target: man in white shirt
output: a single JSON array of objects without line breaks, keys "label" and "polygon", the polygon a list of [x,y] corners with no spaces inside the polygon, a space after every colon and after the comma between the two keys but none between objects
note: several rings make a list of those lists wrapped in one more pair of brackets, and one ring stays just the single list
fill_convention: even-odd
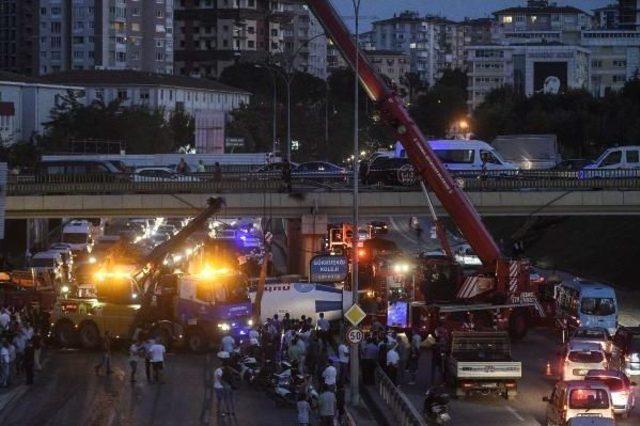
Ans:
[{"label": "man in white shirt", "polygon": [[[214,391],[216,395],[217,405],[217,414],[224,416],[225,412],[221,413],[221,408],[224,401],[224,397],[225,395],[224,391],[224,387],[222,383],[223,371],[222,365],[215,369],[213,377],[214,379]],[[220,360],[224,362],[230,357],[229,353],[224,351],[220,351],[217,356]]]},{"label": "man in white shirt", "polygon": [[394,384],[397,384],[397,376],[400,360],[400,358],[395,345],[388,350],[386,357],[387,373],[388,376]]},{"label": "man in white shirt", "polygon": [[10,316],[7,310],[3,308],[0,314],[0,327],[3,327],[1,328],[5,329],[7,328],[10,321]]},{"label": "man in white shirt", "polygon": [[10,360],[9,345],[7,340],[4,338],[0,346],[0,384],[3,388],[9,386],[10,382]]},{"label": "man in white shirt", "polygon": [[325,347],[325,351],[330,344],[330,323],[325,317],[323,312],[321,312],[317,321],[316,326],[319,332],[318,334]]},{"label": "man in white shirt", "polygon": [[329,364],[324,370],[322,374],[322,379],[323,377],[324,384],[334,390],[336,383],[337,371],[333,364],[333,360],[329,359]]},{"label": "man in white shirt", "polygon": [[341,343],[338,347],[339,374],[340,379],[339,380],[340,384],[343,385],[345,384],[348,377],[349,365],[349,348],[345,343]]},{"label": "man in white shirt", "polygon": [[165,346],[160,343],[155,343],[149,347],[149,356],[154,378],[153,380],[157,383],[165,383],[161,381],[161,372],[163,368],[164,364],[164,356],[166,352]]},{"label": "man in white shirt", "polygon": [[234,351],[235,347],[235,340],[232,336],[227,333],[222,339],[221,341],[222,351],[226,352],[231,353]]}]

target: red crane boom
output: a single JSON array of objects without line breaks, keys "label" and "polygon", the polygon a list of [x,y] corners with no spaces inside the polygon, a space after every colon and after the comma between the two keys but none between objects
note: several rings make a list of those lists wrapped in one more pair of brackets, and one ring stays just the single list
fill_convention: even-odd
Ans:
[{"label": "red crane boom", "polygon": [[501,277],[506,277],[504,268],[508,269],[508,261],[502,258],[500,250],[468,198],[456,183],[427,142],[427,140],[409,114],[400,98],[392,91],[375,71],[362,51],[358,49],[349,31],[331,4],[329,0],[305,0],[308,5],[349,64],[355,69],[356,51],[358,55],[359,80],[372,101],[376,103],[385,121],[394,127],[398,138],[405,149],[409,160],[426,184],[435,194],[481,260],[485,268],[498,276],[498,291],[504,291],[506,283]]}]

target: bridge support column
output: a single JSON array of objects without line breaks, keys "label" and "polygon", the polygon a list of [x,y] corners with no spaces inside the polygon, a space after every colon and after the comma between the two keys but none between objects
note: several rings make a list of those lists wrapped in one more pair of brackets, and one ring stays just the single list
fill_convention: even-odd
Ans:
[{"label": "bridge support column", "polygon": [[323,239],[326,234],[328,220],[326,215],[303,215],[301,219],[291,219],[287,220],[288,260],[288,272],[292,274],[297,274],[309,276],[309,266],[311,258],[317,254],[322,250]]}]

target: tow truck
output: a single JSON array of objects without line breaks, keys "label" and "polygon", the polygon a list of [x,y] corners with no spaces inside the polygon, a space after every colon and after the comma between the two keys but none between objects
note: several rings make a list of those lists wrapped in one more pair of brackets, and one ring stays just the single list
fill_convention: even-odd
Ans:
[{"label": "tow truck", "polygon": [[205,225],[206,221],[223,207],[223,199],[213,197],[209,202],[209,206],[180,231],[165,242],[157,246],[137,263],[128,265],[108,259],[94,274],[96,297],[61,297],[54,306],[52,324],[56,339],[63,346],[73,345],[78,341],[83,348],[92,349],[98,346],[102,335],[108,330],[113,338],[126,340],[135,338],[140,331],[146,331],[166,344],[181,344],[186,342],[192,351],[203,351],[209,342],[225,332],[240,334],[246,334],[246,327],[251,324],[251,304],[246,290],[247,286],[246,280],[231,266],[200,264],[192,271],[176,271],[166,265],[166,259],[179,249],[190,235]]},{"label": "tow truck", "polygon": [[[411,164],[419,177],[430,208],[433,212],[427,189],[435,194],[482,264],[479,270],[468,275],[449,274],[446,285],[452,289],[452,298],[441,303],[429,302],[430,288],[436,285],[443,286],[441,277],[436,283],[426,280],[422,285],[425,290],[414,299],[406,298],[409,327],[427,332],[434,330],[441,317],[471,310],[486,313],[487,325],[495,329],[508,329],[513,339],[523,337],[532,318],[545,315],[537,297],[537,289],[530,282],[527,261],[509,259],[502,255],[499,248],[470,201],[428,144],[427,140],[409,114],[402,100],[374,70],[363,51],[358,48],[350,32],[328,0],[305,0],[308,7],[323,26],[327,34],[349,64],[357,73],[357,77],[377,110],[376,117],[390,126],[401,143]],[[454,268],[456,264],[445,236],[440,240],[446,255],[437,259],[424,259],[425,266],[434,265],[444,268]]]}]

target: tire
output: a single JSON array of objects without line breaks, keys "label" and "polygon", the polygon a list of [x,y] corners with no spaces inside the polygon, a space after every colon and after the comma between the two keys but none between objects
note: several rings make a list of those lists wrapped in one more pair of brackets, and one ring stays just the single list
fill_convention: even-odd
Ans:
[{"label": "tire", "polygon": [[63,320],[56,323],[55,328],[55,337],[58,344],[62,347],[71,347],[77,345],[77,333],[73,325],[70,321]]},{"label": "tire", "polygon": [[187,345],[190,351],[196,353],[203,353],[207,348],[207,344],[205,336],[203,332],[199,329],[196,328],[191,330],[187,334]]},{"label": "tire", "polygon": [[509,332],[510,338],[514,341],[522,340],[526,335],[528,331],[528,323],[527,319],[526,314],[523,310],[515,310],[509,319]]},{"label": "tire", "polygon": [[82,324],[79,331],[79,338],[81,346],[85,349],[91,350],[95,349],[99,346],[101,337],[99,331],[97,327],[93,322],[87,322]]}]

